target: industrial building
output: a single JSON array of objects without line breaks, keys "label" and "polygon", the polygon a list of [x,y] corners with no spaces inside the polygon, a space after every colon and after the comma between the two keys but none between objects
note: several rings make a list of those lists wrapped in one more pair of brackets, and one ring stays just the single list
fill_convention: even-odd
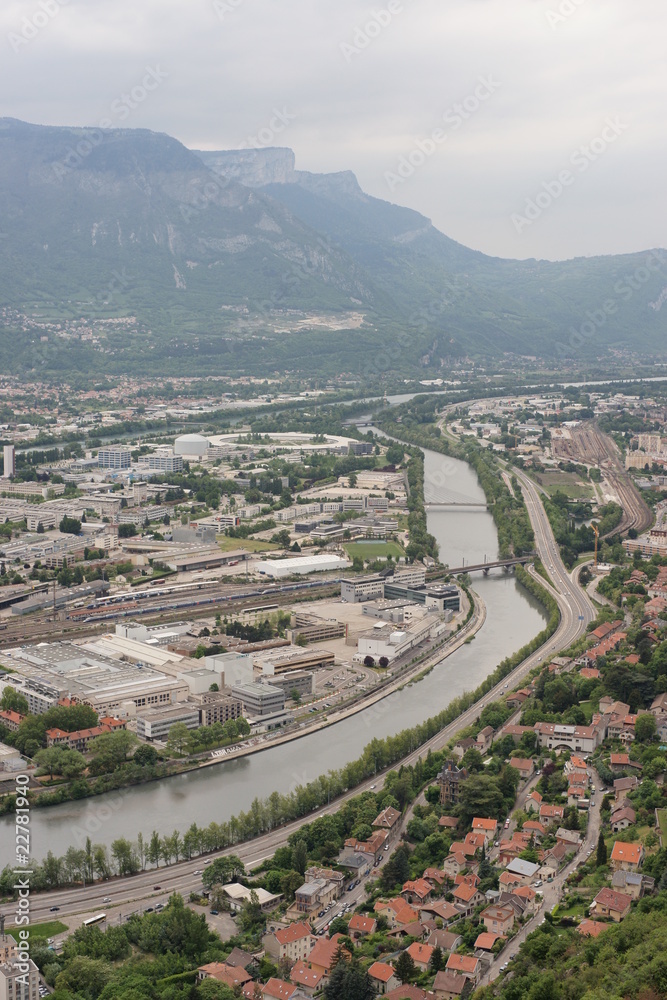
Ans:
[{"label": "industrial building", "polygon": [[349,568],[349,561],[336,555],[322,554],[317,555],[271,560],[262,560],[257,562],[256,568],[259,573],[278,579],[294,575],[304,575],[316,572],[321,572],[341,570]]},{"label": "industrial building", "polygon": [[127,662],[84,649],[69,642],[19,647],[3,651],[3,660],[17,673],[12,676],[12,684],[27,697],[31,713],[41,714],[57,703],[61,697],[74,696],[79,701],[92,707],[98,714],[125,717],[134,717],[138,709],[164,706],[186,700],[190,690],[185,682],[149,667]]},{"label": "industrial building", "polygon": [[237,719],[243,715],[242,701],[226,691],[208,691],[201,694],[192,695],[192,700],[198,707],[200,725],[209,726],[215,723],[224,723],[230,720]]}]

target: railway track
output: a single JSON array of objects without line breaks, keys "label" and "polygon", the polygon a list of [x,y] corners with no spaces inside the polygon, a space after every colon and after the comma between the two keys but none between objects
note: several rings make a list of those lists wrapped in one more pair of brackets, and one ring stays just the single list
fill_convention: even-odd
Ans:
[{"label": "railway track", "polygon": [[652,524],[652,514],[636,487],[621,465],[619,452],[615,443],[609,435],[604,434],[594,422],[586,422],[572,429],[570,440],[559,440],[554,449],[554,456],[598,467],[610,489],[616,494],[623,509],[623,517],[616,527],[601,537],[607,538],[617,534],[624,534],[633,528],[640,534]]}]

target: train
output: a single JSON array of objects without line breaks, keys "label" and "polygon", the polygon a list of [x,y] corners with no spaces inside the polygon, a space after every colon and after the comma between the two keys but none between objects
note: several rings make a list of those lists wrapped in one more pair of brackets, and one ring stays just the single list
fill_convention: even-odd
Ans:
[{"label": "train", "polygon": [[[89,623],[177,610],[181,608],[186,609],[272,594],[320,587],[340,583],[339,579],[279,585],[275,584],[266,588],[238,593],[216,594],[198,597],[193,594],[193,590],[201,590],[205,583],[188,584],[160,590],[143,591],[103,598],[89,603],[86,607],[71,611],[67,617],[71,620]],[[167,603],[143,605],[139,602],[148,598],[177,596],[182,594],[183,600],[173,600]]]}]

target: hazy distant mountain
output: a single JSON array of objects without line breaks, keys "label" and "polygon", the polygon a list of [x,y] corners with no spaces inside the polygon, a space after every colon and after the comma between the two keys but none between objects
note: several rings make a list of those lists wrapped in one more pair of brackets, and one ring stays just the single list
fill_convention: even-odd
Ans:
[{"label": "hazy distant mountain", "polygon": [[[291,149],[192,152],[170,136],[143,130],[54,129],[2,118],[0,130],[0,358],[7,370],[155,371],[178,372],[305,370],[313,372],[438,369],[460,355],[601,353],[620,344],[665,353],[667,262],[640,273],[648,255],[584,259],[563,263],[503,261],[474,252],[447,238],[418,213],[365,195],[350,172],[320,175],[297,171]],[[587,339],[572,334],[588,321],[595,335]]]}]

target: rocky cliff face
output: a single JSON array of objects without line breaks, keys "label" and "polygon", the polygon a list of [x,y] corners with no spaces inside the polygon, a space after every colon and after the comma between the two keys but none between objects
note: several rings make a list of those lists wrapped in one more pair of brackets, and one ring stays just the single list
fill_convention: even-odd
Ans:
[{"label": "rocky cliff face", "polygon": [[295,154],[290,148],[271,147],[263,149],[246,149],[223,151],[194,151],[207,167],[221,175],[237,181],[248,187],[262,187],[273,183],[281,184],[290,183],[295,180]]}]

